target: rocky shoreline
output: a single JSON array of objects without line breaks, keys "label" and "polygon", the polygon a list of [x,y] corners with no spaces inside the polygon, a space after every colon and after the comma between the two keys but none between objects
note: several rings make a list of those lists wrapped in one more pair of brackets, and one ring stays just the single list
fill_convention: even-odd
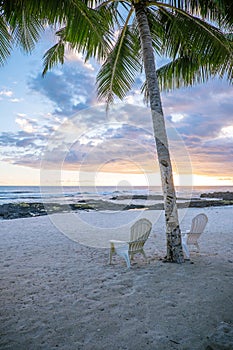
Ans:
[{"label": "rocky shoreline", "polygon": [[[101,200],[81,200],[75,204],[42,203],[39,202],[35,203],[26,202],[16,203],[9,203],[0,205],[0,218],[5,220],[39,216],[57,213],[75,211],[83,210],[90,211],[94,210],[98,211],[102,210],[119,211],[140,209],[155,210],[163,210],[164,207],[162,202],[151,205],[143,204],[133,204],[131,203],[127,204],[117,203],[118,200],[161,200],[164,198],[160,195],[154,196],[134,195],[132,196],[118,196],[111,198],[112,202]],[[203,194],[198,198],[193,198],[190,200],[182,203],[178,203],[178,208],[200,208],[233,205],[233,192],[215,192],[213,193]],[[177,198],[180,200],[184,200],[184,198]]]},{"label": "rocky shoreline", "polygon": [[225,192],[216,192],[208,193],[204,193],[199,196],[202,198],[215,198],[225,200],[233,200],[233,192],[227,191]]}]

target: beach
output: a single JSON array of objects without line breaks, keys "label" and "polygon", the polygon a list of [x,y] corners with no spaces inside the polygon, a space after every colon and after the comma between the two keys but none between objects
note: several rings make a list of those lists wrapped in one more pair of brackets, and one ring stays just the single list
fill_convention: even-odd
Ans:
[{"label": "beach", "polygon": [[[223,322],[232,328],[233,320],[232,279],[233,273],[232,206],[225,207],[187,208],[179,210],[182,232],[190,228],[192,218],[200,212],[206,213],[209,220],[206,228],[200,239],[200,253],[191,252],[191,261],[180,264],[163,263],[161,259],[166,255],[166,247],[164,217],[163,211],[146,210],[118,211],[63,213],[21,219],[5,220],[0,222],[1,256],[1,327],[0,349],[24,350],[47,349],[89,350],[122,349],[169,349],[195,350],[208,349],[212,335]],[[128,239],[130,226],[141,217],[147,217],[153,224],[152,232],[145,246],[148,262],[140,254],[134,258],[131,269],[127,269],[125,262],[120,256],[114,256],[113,264],[109,266],[109,239]],[[229,340],[227,332],[224,339]]]}]

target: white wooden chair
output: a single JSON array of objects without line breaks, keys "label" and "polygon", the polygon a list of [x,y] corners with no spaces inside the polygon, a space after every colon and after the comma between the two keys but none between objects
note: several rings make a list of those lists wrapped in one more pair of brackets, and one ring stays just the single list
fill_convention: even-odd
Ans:
[{"label": "white wooden chair", "polygon": [[110,265],[112,262],[112,258],[113,254],[117,254],[125,259],[128,268],[130,268],[130,258],[133,259],[133,256],[137,253],[141,253],[146,260],[146,255],[144,251],[144,245],[150,234],[152,226],[152,224],[148,219],[143,218],[134,223],[131,228],[130,233],[130,240],[126,241],[110,240]]},{"label": "white wooden chair", "polygon": [[200,249],[198,242],[198,240],[203,232],[205,228],[208,221],[208,218],[203,212],[192,219],[192,222],[191,229],[184,234],[182,234],[182,243],[183,249],[187,258],[189,259],[190,257],[190,253],[188,247],[189,246],[195,246],[195,247],[198,253]]}]

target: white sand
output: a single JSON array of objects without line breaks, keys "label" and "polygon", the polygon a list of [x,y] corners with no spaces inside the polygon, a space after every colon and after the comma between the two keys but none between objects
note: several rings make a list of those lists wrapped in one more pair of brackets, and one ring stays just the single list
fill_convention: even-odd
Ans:
[{"label": "white sand", "polygon": [[[86,350],[151,349],[160,350],[167,349],[198,350],[205,349],[208,336],[221,321],[233,322],[232,278],[233,274],[233,207],[180,210],[182,230],[189,229],[192,217],[201,212],[205,212],[210,220],[200,240],[201,252],[191,254],[192,265],[189,261],[181,265],[165,263],[157,259],[165,255],[166,249],[163,214],[157,211],[148,211],[108,213],[88,212],[76,214],[59,214],[48,217],[27,218],[0,222],[1,276],[1,298],[0,349],[24,350],[49,349]],[[113,266],[108,265],[108,238],[127,238],[128,227],[140,217],[148,217],[153,223],[153,231],[145,247],[150,263],[146,263],[141,256],[136,257],[131,269],[127,271],[125,263],[120,257],[115,257]],[[91,246],[80,245],[77,241]],[[76,241],[69,239],[67,235]]]}]

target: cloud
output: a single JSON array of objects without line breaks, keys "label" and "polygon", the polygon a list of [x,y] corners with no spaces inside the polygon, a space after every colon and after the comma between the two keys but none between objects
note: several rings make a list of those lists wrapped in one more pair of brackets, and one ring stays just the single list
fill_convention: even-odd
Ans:
[{"label": "cloud", "polygon": [[[126,172],[130,173],[159,172],[151,119],[150,110],[144,107],[122,104],[124,105],[114,105],[107,115],[104,105],[80,111],[71,117],[65,118],[63,122],[53,116],[46,116],[47,125],[42,126],[34,120],[24,116],[19,117],[23,129],[16,134],[6,133],[1,135],[0,142],[6,146],[5,159],[14,164],[40,168],[42,153],[44,167],[55,169],[77,170],[98,172],[101,170],[107,172]],[[188,115],[174,123],[171,118],[167,118],[167,128],[174,170],[178,173],[192,173],[189,155],[192,159],[193,172],[207,174],[211,173],[221,176],[231,176],[229,161],[233,161],[231,153],[232,144],[229,144],[228,152],[226,152],[226,138],[220,138],[218,132],[213,133],[217,136],[212,138],[213,130],[204,133],[199,128],[199,123],[193,123],[192,118],[197,121],[197,116]],[[193,133],[188,128],[189,121],[192,127]],[[223,171],[222,162],[226,163]],[[56,121],[56,128],[53,126]]]},{"label": "cloud", "polygon": [[224,127],[222,128],[220,133],[219,136],[221,138],[233,138],[233,125],[229,125],[231,126]]},{"label": "cloud", "polygon": [[227,83],[216,79],[206,84],[196,86],[191,88],[176,90],[172,92],[162,94],[163,103],[166,115],[177,114],[184,114],[189,120],[184,118],[181,122],[189,122],[185,124],[188,124],[197,126],[199,123],[200,126],[207,124],[214,127],[217,124],[219,128],[225,124],[227,125],[231,124],[233,111],[232,107],[233,103],[233,90],[229,88]]},{"label": "cloud", "polygon": [[85,62],[83,55],[77,51],[73,50],[67,50],[65,54],[65,57],[66,61],[75,62],[79,63],[79,67],[80,66],[85,69],[87,69],[91,71],[95,71],[94,65],[89,62],[91,61]]},{"label": "cloud", "polygon": [[1,90],[0,91],[0,100],[3,100],[4,97],[8,98],[7,99],[7,101],[9,101],[13,103],[17,103],[22,101],[24,99],[20,98],[15,98],[17,97],[11,98],[14,94],[12,90],[11,89],[7,89],[5,88]]},{"label": "cloud", "polygon": [[[163,93],[162,97],[166,118],[171,124],[175,126],[176,130],[180,134],[191,157],[193,166],[193,171],[202,174],[226,174],[231,175],[232,169],[233,156],[231,150],[233,145],[231,136],[232,132],[233,108],[233,91],[229,87],[228,83],[216,79],[206,84],[196,86],[192,88],[177,90],[171,93]],[[174,121],[174,114],[183,116],[184,117]]]},{"label": "cloud", "polygon": [[40,168],[41,154],[42,154],[46,144],[53,131],[53,129],[50,125],[46,126],[41,126],[36,120],[32,119],[23,117],[26,114],[21,114],[16,119],[20,126],[21,126],[21,130],[17,132],[4,132],[0,133],[0,146],[2,150],[1,155],[1,160],[12,164],[16,164],[28,166],[34,168]]},{"label": "cloud", "polygon": [[24,99],[14,98],[10,100],[11,102],[16,103],[20,102]]},{"label": "cloud", "polygon": [[24,118],[20,117],[22,118],[16,118],[15,121],[20,127],[22,130],[28,133],[32,133],[36,131],[37,127],[37,122],[35,120],[31,120]]},{"label": "cloud", "polygon": [[[106,116],[104,108],[100,106],[86,111],[81,112],[62,125],[51,139],[44,154],[43,163],[43,167],[57,170],[64,169],[99,172],[100,171],[110,172],[139,173],[153,173],[158,172],[158,165],[156,153],[154,137],[151,128],[151,120],[150,111],[144,107],[129,105],[115,105]],[[185,172],[190,166],[190,161],[188,155],[184,152],[183,142],[177,143],[177,139],[173,136],[173,145],[175,141],[177,144],[172,151],[173,159],[175,159],[174,149],[181,154],[178,160],[175,161],[179,173],[185,167]],[[137,125],[137,120],[141,120],[141,125]],[[88,124],[91,119],[92,125]]]},{"label": "cloud", "polygon": [[1,90],[0,92],[0,96],[2,96],[11,97],[13,94],[14,93],[10,90]]},{"label": "cloud", "polygon": [[[142,107],[142,97],[138,88],[142,80],[138,78],[135,87],[124,101],[131,102],[119,111],[120,104],[116,103],[106,115],[105,106],[89,107],[96,104],[95,76],[96,70],[94,65],[86,65],[80,55],[69,54],[67,63],[60,69],[55,69],[42,78],[41,73],[28,79],[28,86],[32,92],[40,95],[43,102],[51,101],[54,107],[50,114],[38,116],[38,120],[32,119],[24,113],[18,113],[16,120],[22,131],[16,133],[0,133],[0,145],[4,145],[4,156],[7,161],[17,164],[33,167],[40,167],[41,156],[45,151],[47,164],[51,167],[61,166],[67,169],[77,169],[81,168],[87,171],[98,171],[98,170],[127,172],[158,171],[154,138],[152,127],[152,121],[149,108]],[[233,161],[232,150],[232,128],[233,92],[224,81],[213,80],[206,84],[162,94],[162,99],[170,143],[170,149],[174,165],[180,172],[187,166],[189,154],[192,159],[193,171],[200,174],[216,174],[223,178],[231,176],[232,172],[231,165]],[[1,90],[0,96],[12,97],[11,90]]]},{"label": "cloud", "polygon": [[44,78],[40,74],[30,79],[29,84],[30,89],[41,94],[54,103],[54,109],[53,114],[66,116],[70,116],[80,110],[88,107],[96,102],[95,79],[95,75],[88,68],[80,69],[78,65],[73,63],[70,63],[63,66],[61,70],[56,70],[48,72]]},{"label": "cloud", "polygon": [[16,114],[20,117],[27,117],[27,114],[23,113],[18,113]]}]

